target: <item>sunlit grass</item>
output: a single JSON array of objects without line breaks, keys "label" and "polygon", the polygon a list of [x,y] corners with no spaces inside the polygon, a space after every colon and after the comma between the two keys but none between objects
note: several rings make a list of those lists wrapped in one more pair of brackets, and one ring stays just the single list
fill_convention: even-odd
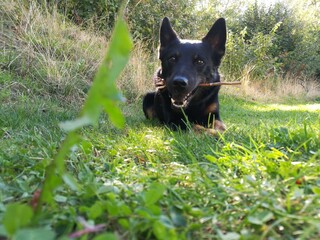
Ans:
[{"label": "sunlit grass", "polygon": [[315,103],[313,104],[293,104],[295,105],[287,104],[289,105],[283,104],[268,104],[256,106],[254,106],[250,107],[256,111],[263,111],[261,112],[268,111],[272,111],[276,110],[285,111],[293,111],[312,112],[319,113],[320,115],[320,104]]}]

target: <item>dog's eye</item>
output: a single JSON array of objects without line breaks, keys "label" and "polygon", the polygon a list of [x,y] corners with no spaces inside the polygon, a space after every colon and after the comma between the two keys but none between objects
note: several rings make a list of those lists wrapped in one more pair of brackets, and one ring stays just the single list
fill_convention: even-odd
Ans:
[{"label": "dog's eye", "polygon": [[172,56],[167,60],[171,63],[175,63],[177,59],[175,56]]},{"label": "dog's eye", "polygon": [[202,59],[198,58],[196,59],[195,60],[195,64],[199,66],[205,65],[203,64],[205,63]]}]

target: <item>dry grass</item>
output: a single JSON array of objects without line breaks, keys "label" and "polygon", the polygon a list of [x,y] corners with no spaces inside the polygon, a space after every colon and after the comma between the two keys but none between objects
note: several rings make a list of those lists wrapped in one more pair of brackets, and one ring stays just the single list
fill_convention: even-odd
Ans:
[{"label": "dry grass", "polygon": [[140,42],[136,42],[133,50],[128,64],[124,72],[118,81],[118,86],[123,92],[127,99],[132,100],[136,100],[142,97],[145,93],[149,91],[154,90],[154,84],[152,79],[158,65],[158,60],[156,59],[157,55],[156,53],[152,54],[147,49],[144,44]]},{"label": "dry grass", "polygon": [[[8,70],[21,77],[38,83],[38,91],[33,94],[41,94],[48,97],[54,96],[61,100],[69,102],[77,102],[84,98],[92,80],[95,72],[104,55],[108,42],[104,37],[98,35],[89,29],[85,31],[71,23],[55,9],[44,9],[38,4],[32,1],[26,5],[18,1],[4,0],[0,8],[2,32],[0,38],[1,44],[1,48],[4,54],[1,66],[2,69]],[[140,96],[153,88],[153,84],[152,77],[156,67],[156,58],[157,54],[151,55],[149,50],[140,42],[136,42],[129,63],[121,77],[118,81],[118,86],[124,93],[127,99],[132,101],[142,97]]]},{"label": "dry grass", "polygon": [[243,71],[240,79],[239,79],[242,83],[240,87],[223,87],[223,92],[234,95],[244,97],[248,99],[256,100],[266,102],[275,101],[280,103],[288,100],[289,99],[298,99],[302,101],[308,101],[318,99],[320,95],[320,86],[319,82],[315,79],[311,79],[304,76],[297,76],[293,74],[289,73],[283,78],[275,76],[271,74],[262,79],[255,79],[251,73],[255,66],[246,65]]},{"label": "dry grass", "polygon": [[6,70],[11,71],[24,78],[29,79],[38,83],[39,91],[46,96],[56,95],[67,101],[84,97],[89,85],[105,51],[107,41],[102,37],[83,31],[78,27],[71,24],[61,15],[55,10],[44,9],[38,4],[32,1],[27,5],[19,1],[4,0],[0,8],[2,31],[0,38],[4,61],[1,67]]}]

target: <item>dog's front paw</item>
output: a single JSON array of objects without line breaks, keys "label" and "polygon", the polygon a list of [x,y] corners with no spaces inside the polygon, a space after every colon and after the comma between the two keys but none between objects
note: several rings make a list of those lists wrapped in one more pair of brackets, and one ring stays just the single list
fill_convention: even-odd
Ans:
[{"label": "dog's front paw", "polygon": [[222,133],[226,130],[226,126],[225,125],[222,121],[218,120],[215,120],[214,123],[214,130],[218,131],[218,132]]}]

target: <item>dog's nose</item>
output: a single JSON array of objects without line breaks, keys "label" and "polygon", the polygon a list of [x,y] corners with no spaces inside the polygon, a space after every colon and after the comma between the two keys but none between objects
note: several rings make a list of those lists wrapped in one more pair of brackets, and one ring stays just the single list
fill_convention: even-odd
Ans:
[{"label": "dog's nose", "polygon": [[188,79],[186,77],[178,76],[174,78],[173,81],[173,86],[176,87],[184,88],[187,87],[188,83]]}]

